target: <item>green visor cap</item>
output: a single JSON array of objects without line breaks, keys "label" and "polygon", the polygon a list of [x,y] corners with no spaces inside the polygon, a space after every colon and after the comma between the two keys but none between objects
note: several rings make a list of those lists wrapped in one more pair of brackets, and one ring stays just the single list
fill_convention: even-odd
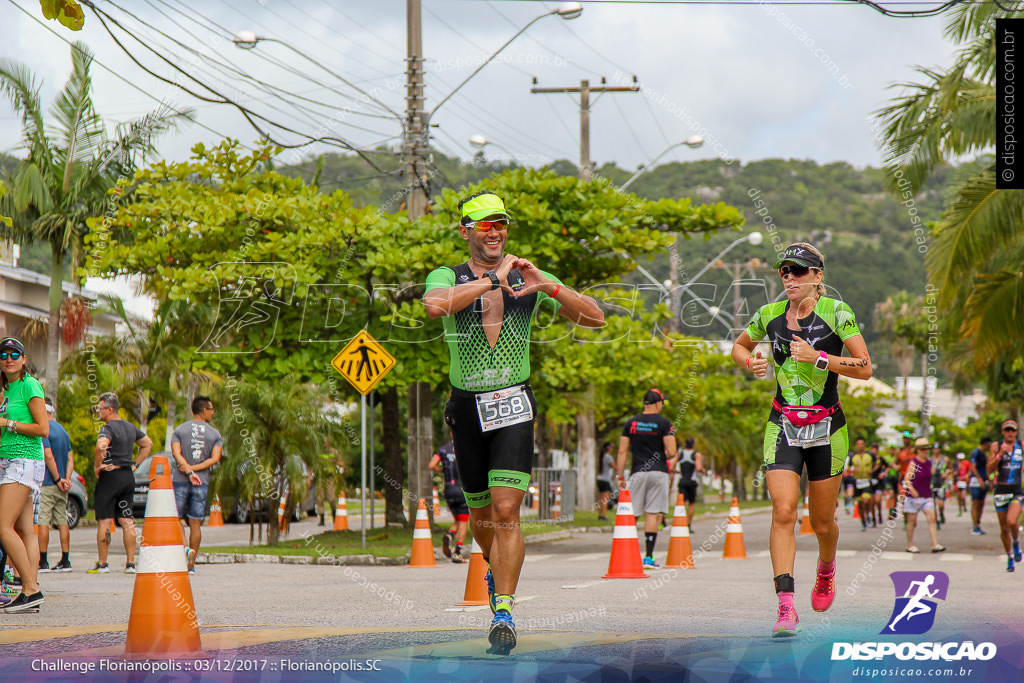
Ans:
[{"label": "green visor cap", "polygon": [[787,261],[819,270],[823,270],[823,264],[820,258],[814,253],[808,249],[794,245],[787,248],[782,257],[775,263],[774,268],[778,269]]},{"label": "green visor cap", "polygon": [[499,215],[511,219],[505,208],[503,201],[496,194],[483,194],[466,201],[462,206],[462,219],[479,220],[495,215]]}]

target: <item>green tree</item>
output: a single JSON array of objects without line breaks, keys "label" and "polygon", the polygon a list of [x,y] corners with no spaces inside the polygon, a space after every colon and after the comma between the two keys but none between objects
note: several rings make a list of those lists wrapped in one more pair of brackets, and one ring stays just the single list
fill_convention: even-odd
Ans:
[{"label": "green tree", "polygon": [[225,444],[223,460],[216,478],[215,492],[232,490],[253,509],[265,510],[268,526],[268,545],[277,545],[281,531],[277,515],[277,502],[282,495],[286,498],[286,517],[290,518],[296,506],[305,496],[310,473],[316,469],[328,442],[336,442],[340,434],[340,422],[325,414],[324,407],[331,399],[324,392],[292,375],[271,383],[228,379],[218,397],[223,413],[231,417],[221,421]]},{"label": "green tree", "polygon": [[[948,319],[948,343],[961,349],[955,361],[981,379],[984,368],[1001,358],[1019,358],[1024,347],[1024,317],[1017,314],[1024,292],[1024,238],[1018,227],[1024,217],[1024,193],[997,189],[995,159],[989,156],[970,168],[966,178],[960,181],[943,217],[934,228],[928,256],[929,278],[937,288],[941,311]],[[940,163],[957,157],[987,153],[996,143],[995,68],[997,18],[1014,16],[1014,10],[990,5],[961,5],[953,10],[945,29],[946,36],[962,46],[952,67],[946,70],[918,69],[923,82],[902,84],[908,93],[877,113],[884,127],[888,166],[896,191],[909,200]]]},{"label": "green tree", "polygon": [[95,112],[90,71],[94,56],[82,43],[75,43],[71,49],[72,73],[50,109],[56,124],[51,130],[46,130],[40,96],[41,82],[25,65],[11,60],[0,60],[0,87],[21,117],[22,144],[28,153],[10,180],[10,195],[2,199],[0,211],[12,214],[13,227],[0,229],[0,236],[19,241],[43,241],[49,244],[52,256],[50,276],[46,384],[49,391],[55,393],[58,375],[60,315],[64,259],[68,254],[75,263],[80,263],[87,218],[102,213],[108,190],[122,177],[132,174],[135,156],[146,158],[154,152],[153,139],[191,116],[191,112],[175,113],[165,107],[117,127],[113,139],[107,135],[103,119]]},{"label": "green tree", "polygon": [[924,305],[923,298],[915,299],[909,292],[900,291],[875,305],[874,320],[875,331],[888,343],[890,354],[896,361],[899,373],[903,378],[903,409],[908,409],[907,381],[913,368],[915,346],[913,342],[917,336],[912,328]]}]

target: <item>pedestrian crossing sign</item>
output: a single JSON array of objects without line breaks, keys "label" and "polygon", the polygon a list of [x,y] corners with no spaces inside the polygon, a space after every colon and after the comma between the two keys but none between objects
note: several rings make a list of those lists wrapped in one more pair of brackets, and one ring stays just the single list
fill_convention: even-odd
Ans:
[{"label": "pedestrian crossing sign", "polygon": [[369,394],[372,390],[396,364],[396,359],[376,340],[363,329],[334,357],[331,364],[358,392],[364,395]]}]

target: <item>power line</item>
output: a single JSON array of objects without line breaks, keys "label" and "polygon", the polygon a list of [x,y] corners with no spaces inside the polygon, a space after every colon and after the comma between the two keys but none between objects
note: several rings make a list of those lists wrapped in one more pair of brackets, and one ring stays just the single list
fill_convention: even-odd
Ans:
[{"label": "power line", "polygon": [[[375,170],[382,173],[386,172],[367,156],[367,153],[382,153],[359,149],[348,141],[336,136],[328,136],[314,137],[272,120],[252,110],[229,98],[185,71],[127,30],[115,19],[96,7],[91,0],[82,0],[83,4],[92,9],[108,34],[134,63],[153,77],[179,88],[203,101],[224,103],[233,105],[261,136],[279,146],[292,149],[303,147],[313,142],[333,142],[356,153]],[[219,100],[202,95],[181,84],[166,78],[146,67],[135,56],[117,37],[107,24],[108,20],[133,38],[167,64],[201,87],[217,96]],[[271,126],[306,138],[308,142],[300,144],[290,144],[273,139],[268,131],[263,130],[255,119],[265,122]]]},{"label": "power line", "polygon": [[[314,78],[304,71],[299,70],[263,51],[255,51],[254,56],[298,77],[309,81],[334,92],[339,96],[357,103],[380,108],[387,112],[393,117],[402,118],[384,105],[374,101],[372,97],[367,99],[360,99],[339,90]],[[217,37],[227,36],[228,40],[233,40],[235,34],[227,28],[183,3],[192,12],[204,19],[217,30],[206,28]],[[314,64],[343,81],[346,81],[329,70],[322,64],[302,52],[296,51]],[[155,0],[183,15],[180,9],[174,8],[164,0]],[[283,45],[294,50],[287,42],[277,41]],[[188,18],[194,22],[196,21],[190,17]]]},{"label": "power line", "polygon": [[[251,82],[257,88],[270,94],[268,90],[273,90],[328,109],[333,113],[340,109],[354,115],[375,118],[394,120],[393,115],[375,114],[341,107],[319,100],[306,97],[301,94],[284,89],[254,77],[243,70],[234,62],[220,53],[211,50],[220,60],[223,65],[222,69],[230,71]],[[217,60],[181,42],[127,10],[111,2],[115,6],[145,25],[149,26],[165,37],[181,46],[198,57],[216,65]],[[198,24],[192,17],[172,6],[163,0],[155,0],[168,8]],[[168,14],[153,4],[153,0],[145,0],[157,12],[172,22],[177,21]],[[319,88],[332,92],[336,92],[337,88],[326,84],[319,84]],[[200,25],[204,30],[208,30],[216,36],[218,33]],[[352,98],[342,93],[337,93],[342,96]],[[316,116],[323,115],[317,111]],[[289,102],[293,106],[298,106],[293,103]]]},{"label": "power line", "polygon": [[619,102],[619,98],[611,98],[622,119],[626,127],[629,131],[635,143],[645,159],[650,158],[649,155],[644,148],[632,125],[627,118]]},{"label": "power line", "polygon": [[[186,110],[179,109],[158,98],[151,93],[130,80],[117,71],[107,66],[94,56],[91,61],[130,87],[175,113],[179,115],[184,115]],[[73,43],[41,20],[33,13],[24,9],[13,0],[7,0],[10,4],[69,46],[73,47]],[[231,137],[208,126],[197,120],[190,121],[203,129],[214,134],[223,139],[227,139]],[[250,151],[255,151],[253,147],[239,141],[239,145]]]}]

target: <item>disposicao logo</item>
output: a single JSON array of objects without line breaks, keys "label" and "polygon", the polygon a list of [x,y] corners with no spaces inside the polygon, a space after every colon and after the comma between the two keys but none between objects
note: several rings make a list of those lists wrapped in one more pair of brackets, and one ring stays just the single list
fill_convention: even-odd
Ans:
[{"label": "disposicao logo", "polygon": [[[939,600],[945,601],[949,586],[949,576],[942,571],[902,571],[889,574],[895,588],[895,603],[891,614],[880,634],[885,635],[920,635],[930,630],[934,624]],[[881,660],[888,656],[895,656],[898,660],[986,661],[995,657],[998,648],[992,643],[959,642],[879,642],[833,643],[831,660]]]},{"label": "disposicao logo", "polygon": [[926,633],[933,626],[937,608],[937,600],[945,600],[949,586],[949,576],[943,572],[935,571],[903,571],[890,573],[890,578],[894,584],[896,599],[892,614],[881,634],[917,635]]}]

